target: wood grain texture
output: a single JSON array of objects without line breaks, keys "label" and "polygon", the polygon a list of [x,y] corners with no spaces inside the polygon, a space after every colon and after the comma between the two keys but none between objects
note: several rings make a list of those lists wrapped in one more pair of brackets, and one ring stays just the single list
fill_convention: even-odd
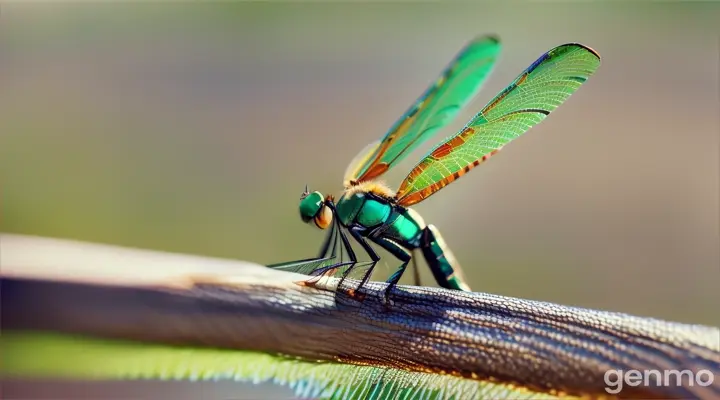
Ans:
[{"label": "wood grain texture", "polygon": [[[367,297],[361,304],[344,294],[355,282],[334,291],[337,280],[329,279],[318,289],[297,285],[305,276],[276,271],[250,263],[131,249],[85,243],[3,234],[0,238],[2,261],[2,329],[25,329],[64,332],[152,342],[252,350],[298,356],[309,359],[394,367],[409,370],[442,373],[524,387],[535,391],[595,397],[606,396],[604,376],[608,369],[667,370],[708,370],[717,377],[720,372],[720,330],[715,327],[682,324],[648,318],[479,293],[468,293],[435,288],[399,286],[390,294],[394,304],[388,307],[381,301],[385,283],[372,283],[366,287]],[[634,387],[625,385],[621,397],[666,398],[716,398],[720,396],[720,378],[710,386]]]}]

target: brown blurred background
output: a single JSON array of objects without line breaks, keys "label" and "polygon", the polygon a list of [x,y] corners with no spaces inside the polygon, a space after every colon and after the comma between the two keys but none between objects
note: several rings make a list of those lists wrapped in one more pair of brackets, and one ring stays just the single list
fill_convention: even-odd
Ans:
[{"label": "brown blurred background", "polygon": [[[3,4],[0,13],[0,179],[2,183],[2,231],[60,237],[145,248],[236,258],[265,264],[315,255],[324,234],[300,222],[296,202],[305,184],[322,191],[338,193],[346,165],[362,147],[381,136],[471,37],[485,33],[498,33],[504,46],[500,60],[481,94],[450,127],[386,176],[394,188],[429,147],[455,131],[544,51],[566,42],[580,42],[596,49],[604,59],[601,68],[567,103],[489,162],[416,207],[426,220],[437,225],[461,262],[474,290],[694,323],[719,325],[717,285],[720,277],[719,188],[720,120],[719,115],[720,3],[601,2],[577,4],[547,2],[387,4],[215,4]],[[385,279],[396,262],[388,258],[374,279]],[[422,264],[424,283],[431,283],[431,274]]]}]

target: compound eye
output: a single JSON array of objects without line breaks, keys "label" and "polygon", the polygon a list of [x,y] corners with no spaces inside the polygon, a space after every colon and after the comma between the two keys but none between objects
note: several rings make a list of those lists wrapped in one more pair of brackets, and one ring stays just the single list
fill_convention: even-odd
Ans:
[{"label": "compound eye", "polygon": [[324,198],[321,193],[317,192],[313,192],[301,198],[299,209],[301,218],[304,222],[308,222],[317,216],[323,206]]}]

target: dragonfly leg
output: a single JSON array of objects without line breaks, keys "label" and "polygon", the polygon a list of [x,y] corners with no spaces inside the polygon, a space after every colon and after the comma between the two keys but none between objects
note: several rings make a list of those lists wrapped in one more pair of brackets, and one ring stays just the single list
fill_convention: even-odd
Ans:
[{"label": "dragonfly leg", "polygon": [[416,256],[415,252],[413,252],[411,260],[412,261],[414,285],[417,286],[421,286],[420,273],[418,268],[416,259],[415,254]]},{"label": "dragonfly leg", "polygon": [[[335,224],[333,224],[325,237],[319,253],[317,257],[290,261],[266,265],[270,268],[284,270],[306,274],[311,274],[319,269],[326,269],[322,267],[311,270],[307,270],[307,266],[317,263],[334,260],[336,256],[335,248],[335,244],[337,237]],[[328,254],[331,242],[333,245],[331,254]]]},{"label": "dragonfly leg", "polygon": [[[327,266],[317,268],[310,274],[321,276],[332,270],[345,266],[349,266],[338,284],[338,288],[347,275],[357,265],[357,258],[353,249],[341,226],[335,210],[334,204],[330,203],[326,205],[333,211],[333,223],[331,227],[331,232],[328,233],[320,251],[320,259],[329,260],[334,260],[336,256],[338,237],[341,243],[340,254],[340,262],[335,263]],[[347,253],[350,260],[343,262],[342,258],[343,248]],[[329,249],[332,242],[332,248],[330,257],[326,257]],[[312,282],[313,286],[318,282]]]},{"label": "dragonfly leg", "polygon": [[[318,279],[311,279],[305,282],[305,286],[314,286],[322,276],[337,268],[339,263],[335,263],[336,257],[336,251],[338,236],[337,232],[339,228],[337,225],[337,221],[333,221],[328,232],[325,237],[317,258],[305,260],[305,263],[313,263],[317,262],[321,265],[327,262],[333,262],[331,265],[318,267],[308,272],[308,275],[315,277],[317,275]],[[340,261],[342,263],[342,253]],[[332,249],[329,247],[332,243]],[[331,254],[327,254],[329,250]]]},{"label": "dragonfly leg", "polygon": [[349,265],[349,267],[343,276],[338,284],[338,288],[347,275],[357,263],[357,258],[353,249],[348,239],[340,226],[337,227],[337,232],[340,237],[342,244],[343,248],[347,251],[350,260],[346,262],[340,262],[332,265],[326,268],[327,270],[331,269],[335,269],[344,266]]},{"label": "dragonfly leg", "polygon": [[[334,270],[346,265],[354,264],[356,261],[342,262],[342,250],[340,253],[340,262],[335,262],[337,259],[337,243],[342,230],[336,218],[324,240],[317,258],[296,261],[288,263],[276,264],[270,267],[276,268],[284,264],[297,264],[298,268],[284,268],[291,271],[305,273],[314,277],[301,283],[305,286],[315,287],[323,275],[330,274]],[[304,265],[318,264],[319,265],[310,271],[305,271]],[[323,266],[326,262],[330,262],[332,264]],[[330,246],[332,243],[332,249]]]},{"label": "dragonfly leg", "polygon": [[402,262],[396,271],[387,281],[389,284],[385,291],[385,301],[387,305],[389,302],[389,294],[391,290],[399,281],[413,256],[410,251],[391,240],[383,238],[377,238],[376,243],[388,251]]},{"label": "dragonfly leg", "polygon": [[[349,230],[354,239],[359,243],[371,259],[370,264],[361,281],[361,282],[356,289],[351,291],[351,295],[355,295],[366,282],[369,278],[375,266],[380,259],[380,258],[372,247],[368,244],[366,239],[362,236],[362,232],[366,229],[358,226],[352,226]],[[350,269],[347,270],[341,281],[341,283],[350,272]]]},{"label": "dragonfly leg", "polygon": [[[281,266],[292,264],[302,264],[306,265],[323,260],[330,260],[336,257],[337,230],[336,223],[333,223],[324,238],[319,253],[317,257],[285,262],[268,265],[268,267],[282,269]],[[331,250],[331,254],[327,254],[329,250]],[[329,248],[332,243],[332,249]],[[293,271],[297,273],[301,271]],[[307,273],[309,271],[303,271]]]},{"label": "dragonfly leg", "polygon": [[357,265],[369,265],[371,270],[379,260],[379,257],[372,248],[368,246],[366,242],[359,233],[363,229],[358,227],[354,227],[349,229],[352,235],[362,246],[371,258],[373,260],[369,262],[358,262],[357,257],[351,245],[349,240],[342,229],[338,228],[338,234],[341,240],[343,247],[348,253],[350,261],[333,264],[329,266],[317,269],[312,273],[323,273],[329,270],[338,268],[343,266],[350,265],[350,266],[343,274],[338,284],[339,287]]},{"label": "dragonfly leg", "polygon": [[334,220],[330,228],[324,239],[317,258],[327,258],[327,253],[330,248],[331,242],[333,245],[332,250],[332,254],[335,255],[335,247],[337,236],[337,230],[339,229],[338,224],[335,217]]}]

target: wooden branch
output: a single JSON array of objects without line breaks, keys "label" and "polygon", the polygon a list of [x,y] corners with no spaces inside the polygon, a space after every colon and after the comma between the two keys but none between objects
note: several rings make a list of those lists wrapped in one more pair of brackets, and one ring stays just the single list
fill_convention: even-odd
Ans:
[{"label": "wooden branch", "polygon": [[[5,234],[1,235],[3,329],[32,329],[183,345],[208,346],[286,354],[316,360],[384,366],[416,371],[443,373],[524,387],[538,392],[607,397],[605,375],[608,370],[708,370],[717,377],[720,372],[720,329],[479,293],[468,293],[435,288],[399,286],[392,293],[389,307],[383,301],[384,283],[370,283],[364,290],[367,296],[362,303],[346,295],[358,282],[352,281],[338,289],[336,279],[325,278],[319,289],[297,284],[309,277],[274,270],[251,263],[35,237]],[[720,397],[720,379],[709,386],[625,386],[622,397]]]}]

